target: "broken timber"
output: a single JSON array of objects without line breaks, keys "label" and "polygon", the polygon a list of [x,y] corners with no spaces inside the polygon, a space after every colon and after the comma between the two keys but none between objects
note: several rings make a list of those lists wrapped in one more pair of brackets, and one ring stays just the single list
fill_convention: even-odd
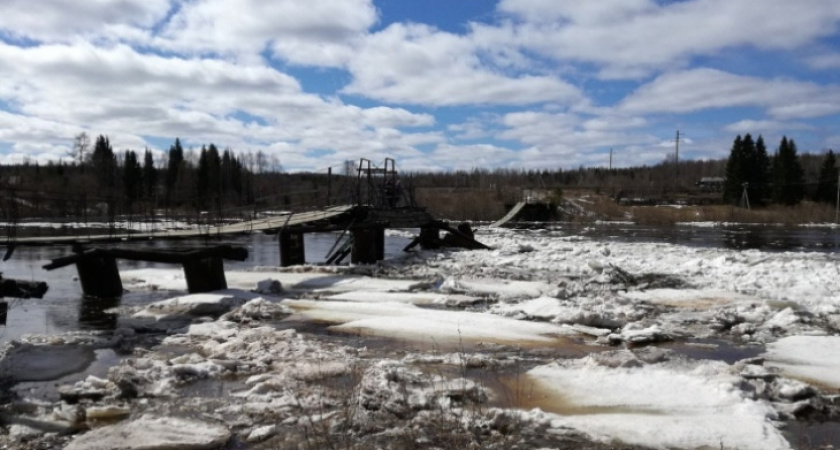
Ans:
[{"label": "broken timber", "polygon": [[[3,278],[0,273],[0,298],[8,297],[25,298],[43,298],[43,295],[48,291],[48,286],[46,282],[27,281],[21,280]],[[7,322],[8,304],[4,301],[0,301],[0,325],[5,326]]]},{"label": "broken timber", "polygon": [[55,259],[42,267],[48,271],[74,264],[76,265],[83,292],[87,296],[106,298],[114,298],[122,295],[123,289],[116,260],[121,259],[150,262],[179,264],[183,266],[189,293],[206,292],[227,288],[222,259],[244,261],[248,255],[246,248],[222,245],[198,250],[185,250],[155,251],[112,248],[114,249],[94,249]]}]

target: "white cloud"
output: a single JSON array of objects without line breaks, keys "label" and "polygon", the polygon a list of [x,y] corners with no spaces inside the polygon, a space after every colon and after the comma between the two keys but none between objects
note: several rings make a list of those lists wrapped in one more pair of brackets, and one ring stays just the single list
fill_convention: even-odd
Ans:
[{"label": "white cloud", "polygon": [[807,63],[812,67],[818,69],[833,69],[840,68],[840,53],[831,53],[827,54],[823,54],[810,57],[806,59]]},{"label": "white cloud", "polygon": [[618,22],[637,15],[654,11],[657,7],[655,2],[648,0],[603,0],[592,2],[560,2],[553,0],[501,0],[497,6],[500,11],[518,16],[530,22],[547,22],[566,21],[576,23],[593,23],[598,24]]},{"label": "white cloud", "polygon": [[3,12],[0,16],[0,30],[5,30],[13,36],[26,38],[44,42],[70,42],[81,37],[107,40],[127,34],[132,34],[131,30],[151,27],[166,17],[170,6],[170,0],[94,0],[76,1],[54,0],[3,0]]},{"label": "white cloud", "polygon": [[297,63],[323,65],[339,65],[352,55],[352,41],[359,39],[377,20],[377,11],[370,0],[309,0],[305,2],[290,0],[267,1],[251,0],[199,0],[184,4],[163,29],[156,43],[166,48],[189,53],[218,54],[240,58],[255,57],[268,48],[277,55]]},{"label": "white cloud", "polygon": [[769,114],[779,119],[791,119],[821,116],[840,112],[840,88],[833,86],[823,86],[813,83],[788,80],[766,80],[760,78],[736,75],[713,69],[694,69],[664,74],[648,84],[643,86],[621,102],[620,109],[629,113],[653,113],[660,112],[683,113],[710,109],[736,107],[753,107],[766,108]]},{"label": "white cloud", "polygon": [[[240,150],[255,148],[274,148],[302,154],[314,149],[329,149],[346,153],[350,160],[367,155],[412,152],[417,145],[442,142],[437,132],[407,133],[400,129],[408,127],[428,127],[434,125],[434,117],[428,114],[415,114],[405,109],[382,106],[363,108],[303,92],[296,80],[267,66],[238,64],[214,59],[190,59],[142,54],[124,45],[102,48],[88,44],[56,45],[22,48],[0,43],[0,69],[7,76],[0,88],[0,99],[16,105],[17,114],[5,113],[0,117],[13,125],[0,134],[0,140],[17,143],[47,142],[65,146],[78,131],[88,129],[90,134],[108,134],[115,149],[140,148],[148,145],[142,136],[173,138],[179,136],[187,142],[204,143],[210,142]],[[295,157],[279,154],[281,160]]]},{"label": "white cloud", "polygon": [[765,49],[791,50],[836,32],[840,14],[840,2],[833,0],[806,0],[799,2],[784,0],[743,1],[721,0],[694,0],[656,4],[645,0],[593,2],[551,2],[547,0],[505,0],[499,4],[500,10],[524,21],[505,24],[501,27],[507,30],[509,46],[515,41],[521,46],[559,61],[583,61],[598,64],[601,68],[601,76],[609,78],[635,78],[669,66],[686,64],[693,56],[712,55],[723,50],[743,46]]},{"label": "white cloud", "polygon": [[769,132],[780,135],[789,130],[811,130],[815,127],[804,123],[796,122],[789,122],[770,120],[759,120],[745,119],[725,126],[724,130],[742,135],[747,133],[756,134],[767,133]]},{"label": "white cloud", "polygon": [[469,38],[439,31],[428,26],[415,24],[395,24],[365,39],[348,66],[355,79],[342,90],[348,94],[356,94],[392,103],[431,105],[435,106],[495,104],[521,105],[546,102],[576,103],[584,98],[577,88],[557,78],[531,75],[516,77],[505,76],[485,67],[476,53],[477,47]]}]

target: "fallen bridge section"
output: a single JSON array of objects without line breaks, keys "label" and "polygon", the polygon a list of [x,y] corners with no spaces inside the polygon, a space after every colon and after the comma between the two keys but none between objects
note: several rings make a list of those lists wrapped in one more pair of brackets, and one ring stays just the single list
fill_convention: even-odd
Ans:
[{"label": "fallen bridge section", "polygon": [[491,228],[498,227],[503,225],[512,220],[520,213],[527,203],[525,201],[521,201],[514,205],[514,207],[502,218],[490,225]]}]

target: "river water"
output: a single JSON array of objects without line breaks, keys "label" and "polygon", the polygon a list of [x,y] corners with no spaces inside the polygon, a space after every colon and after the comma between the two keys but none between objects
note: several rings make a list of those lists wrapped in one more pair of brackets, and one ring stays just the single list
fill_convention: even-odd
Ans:
[{"label": "river water", "polygon": [[[0,270],[5,278],[47,282],[50,288],[43,299],[5,299],[10,304],[5,326],[0,326],[0,342],[17,339],[26,334],[58,334],[75,330],[106,330],[115,328],[117,317],[104,311],[119,304],[128,305],[143,304],[173,296],[171,292],[127,292],[121,300],[111,301],[84,298],[74,265],[47,272],[41,267],[54,259],[71,254],[70,246],[46,246],[42,247],[18,247],[9,260],[0,263]],[[130,242],[119,244],[123,248],[146,249],[165,249],[169,246],[188,247],[227,244],[247,247],[249,254],[247,261],[225,261],[226,269],[239,270],[259,266],[280,266],[279,245],[276,236],[256,233],[249,235],[211,239],[182,240],[175,242]],[[330,233],[311,233],[305,235],[306,263],[316,264],[324,262],[338,235]],[[388,235],[386,239],[385,259],[398,256],[411,239],[400,235]],[[172,267],[172,265],[119,260],[118,264],[121,270],[151,267]]]},{"label": "river water", "polygon": [[[24,334],[58,334],[78,330],[110,330],[116,327],[118,318],[104,310],[119,305],[139,305],[173,296],[173,292],[127,292],[121,300],[108,301],[84,299],[73,265],[49,272],[41,268],[53,259],[70,254],[69,246],[17,247],[11,259],[0,263],[0,270],[5,278],[48,282],[49,290],[43,299],[5,299],[10,305],[5,326],[0,326],[0,343],[20,338]],[[663,228],[613,223],[609,224],[560,224],[549,227],[550,232],[562,236],[577,235],[600,241],[643,242],[656,242],[701,247],[719,247],[735,249],[757,249],[774,252],[788,251],[833,253],[840,249],[840,229],[824,228],[786,228],[774,226],[731,226],[709,227],[684,226]],[[224,244],[243,246],[249,250],[249,258],[243,262],[226,261],[225,268],[235,270],[258,266],[278,266],[280,261],[279,246],[275,236],[256,233],[249,235],[209,240],[200,239],[171,242],[149,242],[123,243],[120,247],[165,249],[170,246],[189,247]],[[312,233],[305,236],[306,260],[312,264],[323,263],[338,236],[332,233]],[[792,423],[791,436],[806,436],[816,442],[836,442],[837,424],[822,428],[800,423]],[[95,356],[91,350],[86,363],[91,365],[83,373],[105,376],[106,370],[118,360],[111,350],[97,350]],[[397,257],[411,240],[410,233],[389,233],[386,237],[385,258]],[[119,261],[120,269],[172,266],[130,261]],[[71,382],[85,374],[67,374],[60,380]],[[736,348],[733,360],[755,355],[743,355]],[[39,384],[23,385],[27,390]],[[726,359],[717,354],[714,358]]]},{"label": "river water", "polygon": [[[7,300],[10,304],[6,326],[0,326],[0,342],[16,339],[27,333],[56,334],[79,329],[110,329],[116,325],[116,317],[102,312],[117,304],[84,299],[74,266],[47,272],[41,267],[53,259],[70,254],[69,246],[47,246],[42,247],[18,247],[9,260],[0,263],[0,270],[5,278],[10,278],[48,282],[49,290],[43,299]],[[840,249],[840,229],[824,228],[785,228],[777,226],[656,227],[609,223],[601,224],[572,224],[564,223],[548,228],[559,236],[578,235],[597,240],[629,242],[654,242],[703,247],[722,247],[736,249],[758,249],[766,251],[787,251],[834,252]],[[225,261],[226,269],[240,270],[257,266],[279,266],[279,247],[276,236],[256,233],[248,235],[206,240],[200,239],[171,242],[162,241],[123,243],[121,247],[149,249],[165,249],[169,246],[198,247],[205,245],[231,244],[246,247],[250,254],[246,261]],[[305,235],[306,258],[308,263],[315,264],[324,262],[338,235],[333,233],[311,233]],[[385,258],[397,257],[411,240],[408,234],[390,233],[386,238]],[[141,304],[165,298],[172,293],[129,292],[119,301],[123,304]],[[118,261],[121,269],[171,266],[132,261]]]}]

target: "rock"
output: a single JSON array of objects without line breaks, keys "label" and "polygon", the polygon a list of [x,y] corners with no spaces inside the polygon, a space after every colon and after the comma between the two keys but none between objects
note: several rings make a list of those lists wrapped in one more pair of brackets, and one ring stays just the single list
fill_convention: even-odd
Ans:
[{"label": "rock", "polygon": [[222,447],[231,437],[230,431],[225,426],[194,420],[170,417],[156,417],[144,416],[136,420],[96,429],[77,437],[66,446],[64,450],[110,450],[114,449],[131,450],[211,450]]}]

